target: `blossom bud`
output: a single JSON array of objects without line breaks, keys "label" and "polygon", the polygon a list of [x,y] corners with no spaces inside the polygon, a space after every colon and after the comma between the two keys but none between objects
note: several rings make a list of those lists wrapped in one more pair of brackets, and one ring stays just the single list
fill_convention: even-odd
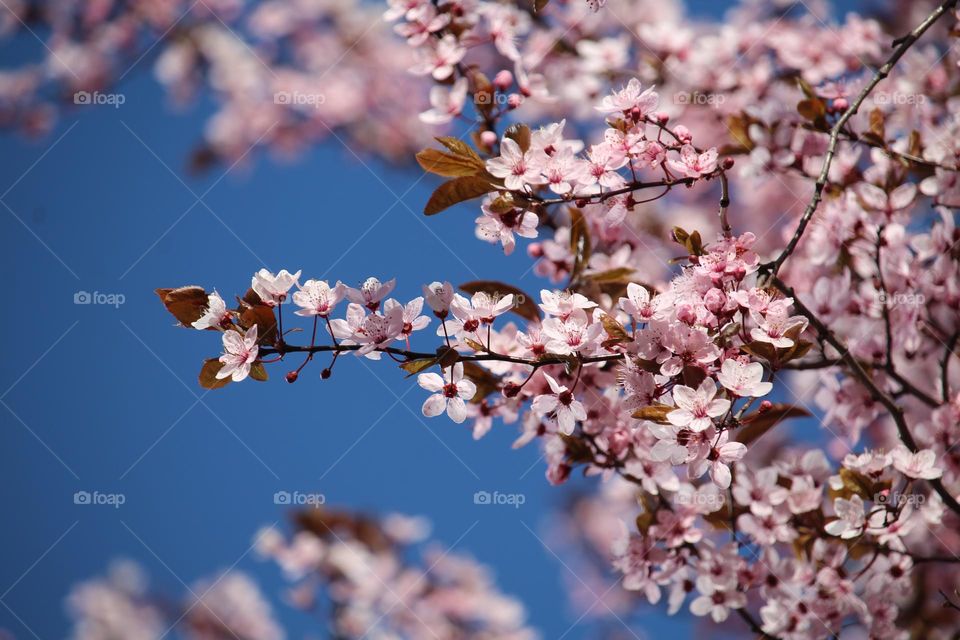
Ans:
[{"label": "blossom bud", "polygon": [[527,250],[529,257],[536,259],[543,256],[543,249],[540,243],[530,243]]},{"label": "blossom bud", "polygon": [[758,410],[759,413],[764,413],[772,409],[773,405],[769,400],[765,400],[760,403]]},{"label": "blossom bud", "polygon": [[585,198],[580,198],[575,201],[575,205],[579,208],[583,208],[589,204],[589,200]]},{"label": "blossom bud", "polygon": [[670,117],[666,112],[660,111],[655,114],[654,116],[657,122],[662,125],[666,125],[669,121]]},{"label": "blossom bud", "polygon": [[735,159],[731,157],[724,157],[721,164],[723,170],[728,170],[733,167],[735,163]]},{"label": "blossom bud", "polygon": [[480,139],[482,143],[486,146],[491,147],[496,143],[498,139],[496,133],[489,131],[485,131],[480,134]]},{"label": "blossom bud", "polygon": [[833,100],[832,103],[833,108],[838,111],[846,111],[849,107],[849,103],[847,99],[842,97],[840,97]]},{"label": "blossom bud", "polygon": [[519,393],[521,389],[520,385],[513,382],[507,382],[502,389],[502,393],[504,397],[511,398],[516,397]]},{"label": "blossom bud", "polygon": [[513,74],[508,70],[504,69],[497,73],[493,81],[494,86],[499,90],[504,91],[510,87],[513,83]]},{"label": "blossom bud", "polygon": [[448,282],[434,282],[429,285],[423,287],[426,302],[437,315],[441,314],[446,315],[454,296],[454,291],[452,285]]},{"label": "blossom bud", "polygon": [[720,289],[712,288],[704,295],[704,303],[707,309],[713,313],[716,314],[720,313],[724,308],[726,301],[726,297]]},{"label": "blossom bud", "polygon": [[292,384],[297,381],[298,377],[298,371],[294,370],[287,373],[285,377],[287,382]]},{"label": "blossom bud", "polygon": [[321,371],[321,379],[325,380],[330,378],[332,374],[332,372],[330,368],[326,368]]},{"label": "blossom bud", "polygon": [[688,304],[681,304],[677,311],[677,320],[686,324],[692,326],[696,323],[697,317],[696,312],[692,306]]},{"label": "blossom bud", "polygon": [[681,142],[686,144],[691,142],[693,137],[692,133],[683,125],[679,125],[674,129],[674,133]]},{"label": "blossom bud", "polygon": [[515,93],[513,93],[508,96],[507,106],[511,109],[515,109],[519,107],[522,103],[524,99],[522,95]]}]

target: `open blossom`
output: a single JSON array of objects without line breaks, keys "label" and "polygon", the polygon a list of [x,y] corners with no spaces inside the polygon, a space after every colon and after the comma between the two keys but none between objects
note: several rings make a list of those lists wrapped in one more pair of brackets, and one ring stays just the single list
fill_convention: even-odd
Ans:
[{"label": "open blossom", "polygon": [[402,322],[401,334],[397,339],[407,339],[414,332],[424,328],[430,323],[430,318],[424,315],[420,315],[423,308],[424,297],[416,297],[405,305],[391,298],[384,303],[384,311],[388,318],[393,308],[400,308],[402,316]]},{"label": "open blossom", "polygon": [[899,471],[910,478],[927,480],[939,478],[943,475],[943,470],[937,467],[937,455],[932,449],[924,449],[914,453],[910,452],[905,446],[900,445],[892,452],[893,466]]},{"label": "open blossom", "polygon": [[421,61],[410,70],[414,73],[420,75],[430,74],[436,80],[441,81],[450,77],[453,73],[456,65],[462,60],[466,53],[466,49],[462,46],[452,34],[447,34],[435,43],[423,56]]},{"label": "open blossom", "polygon": [[461,114],[465,103],[468,91],[468,81],[464,78],[459,78],[450,89],[440,86],[431,87],[429,98],[432,109],[419,114],[420,120],[428,124],[438,125],[449,122]]},{"label": "open blossom", "polygon": [[692,145],[686,144],[680,150],[680,160],[669,159],[667,163],[669,168],[686,177],[695,178],[710,174],[717,169],[718,152],[716,148],[712,148],[699,155]]},{"label": "open blossom", "polygon": [[531,157],[531,153],[522,151],[518,143],[511,138],[503,137],[500,147],[500,156],[487,161],[486,165],[489,172],[496,177],[502,178],[507,189],[514,190],[523,190],[526,185],[535,185],[544,183],[539,164]]},{"label": "open blossom", "polygon": [[710,439],[711,445],[705,458],[690,465],[690,475],[698,477],[705,471],[709,470],[711,480],[722,489],[726,489],[731,485],[732,476],[729,465],[740,460],[747,452],[746,446],[739,442],[729,440],[729,431],[723,431],[717,436]]},{"label": "open blossom", "polygon": [[581,309],[576,309],[566,318],[549,318],[544,320],[542,324],[542,331],[547,340],[547,350],[552,353],[563,354],[570,354],[578,352],[588,353],[596,349],[600,337],[603,331],[602,325],[598,322],[590,323],[586,312]]},{"label": "open blossom", "polygon": [[504,213],[496,213],[489,206],[487,202],[481,206],[482,215],[474,220],[477,224],[476,234],[478,238],[494,243],[500,242],[503,247],[505,255],[511,255],[516,245],[515,234],[527,238],[536,238],[538,234],[537,227],[540,219],[534,212],[513,208]]},{"label": "open blossom", "polygon": [[572,192],[575,184],[580,183],[587,174],[587,168],[582,160],[576,158],[569,149],[563,149],[553,154],[542,166],[541,171],[550,190],[558,194],[566,194]]},{"label": "open blossom", "polygon": [[381,281],[374,277],[370,277],[365,280],[359,289],[351,288],[347,289],[346,294],[349,300],[354,303],[362,305],[371,310],[375,310],[379,308],[380,302],[395,288],[396,280],[392,279],[385,283],[381,283]]},{"label": "open blossom", "polygon": [[379,359],[380,355],[376,350],[381,349],[400,336],[404,328],[404,308],[398,305],[385,309],[383,315],[377,312],[372,313],[365,317],[359,329],[354,334],[355,343],[362,345],[360,349],[354,353],[359,356],[364,354],[372,359]]},{"label": "open blossom", "polygon": [[721,385],[738,396],[745,397],[762,397],[772,390],[772,383],[762,381],[764,371],[761,363],[751,363],[745,364],[734,358],[729,358],[723,362],[717,378]]},{"label": "open blossom", "polygon": [[422,409],[423,416],[434,417],[446,411],[450,419],[459,424],[465,421],[467,417],[467,411],[465,400],[471,399],[476,392],[476,386],[471,380],[463,378],[463,364],[458,361],[450,370],[450,381],[446,382],[441,376],[433,372],[420,374],[418,378],[418,384],[427,391],[436,392],[424,402]]},{"label": "open blossom", "polygon": [[647,289],[639,284],[633,283],[629,283],[627,287],[627,297],[619,299],[619,305],[622,310],[631,316],[637,321],[642,323],[649,322],[656,312],[656,307]]},{"label": "open blossom", "polygon": [[807,326],[807,319],[801,316],[789,316],[786,307],[775,307],[771,306],[765,316],[751,311],[751,317],[760,326],[752,328],[750,334],[753,339],[763,342],[769,343],[778,348],[792,347],[795,341],[785,334],[799,327],[801,330]]},{"label": "open blossom", "polygon": [[679,427],[687,427],[694,431],[703,431],[713,425],[712,419],[722,416],[727,412],[731,404],[729,400],[715,398],[717,391],[716,383],[710,378],[706,378],[696,390],[683,385],[677,385],[673,390],[673,397],[678,409],[670,412],[666,416],[670,423]]},{"label": "open blossom", "polygon": [[270,306],[274,306],[286,300],[287,294],[292,286],[297,283],[301,273],[299,270],[293,274],[284,269],[275,275],[266,269],[262,269],[252,277],[251,287],[264,303]]},{"label": "open blossom", "polygon": [[553,394],[537,395],[532,404],[533,411],[542,416],[552,413],[555,413],[560,432],[569,435],[573,433],[576,422],[588,419],[586,411],[583,404],[575,398],[566,386],[560,385],[551,375],[543,374]]},{"label": "open blossom", "polygon": [[332,289],[326,281],[309,279],[301,286],[299,291],[293,293],[293,302],[301,308],[295,314],[302,316],[311,316],[328,317],[335,307],[346,295],[346,288],[339,280]]},{"label": "open blossom", "polygon": [[545,313],[559,317],[561,319],[565,319],[578,309],[583,310],[588,310],[598,306],[596,303],[591,301],[585,296],[579,293],[567,291],[555,292],[545,289],[540,291],[542,302],[539,306]]},{"label": "open blossom", "polygon": [[652,86],[642,91],[640,80],[632,78],[625,87],[603,98],[600,105],[595,108],[602,113],[633,112],[638,121],[658,108],[659,97]]},{"label": "open blossom", "polygon": [[221,379],[231,377],[233,381],[239,382],[248,377],[252,363],[257,359],[258,352],[257,339],[257,325],[252,325],[241,338],[240,332],[231,330],[225,331],[222,338],[224,353],[218,360],[224,365],[216,374],[216,378]]},{"label": "open blossom", "polygon": [[208,305],[201,317],[191,324],[195,329],[202,330],[209,328],[213,328],[220,329],[230,318],[230,313],[226,308],[225,302],[218,293],[215,291],[208,295]]},{"label": "open blossom", "polygon": [[826,524],[824,528],[827,533],[847,539],[859,536],[865,525],[865,513],[863,501],[859,495],[853,494],[849,500],[838,497],[834,502],[834,508],[838,518]]},{"label": "open blossom", "polygon": [[455,294],[451,307],[453,314],[461,325],[460,329],[468,333],[475,332],[482,325],[490,325],[496,317],[510,310],[513,306],[515,296],[511,294],[498,298],[485,292],[476,292],[469,300],[459,294]]},{"label": "open blossom", "polygon": [[745,607],[747,603],[747,598],[745,594],[735,589],[723,590],[717,589],[711,581],[702,575],[697,581],[697,588],[701,595],[692,601],[690,610],[694,615],[701,616],[710,615],[714,622],[720,623],[727,619],[731,609],[739,609]]}]

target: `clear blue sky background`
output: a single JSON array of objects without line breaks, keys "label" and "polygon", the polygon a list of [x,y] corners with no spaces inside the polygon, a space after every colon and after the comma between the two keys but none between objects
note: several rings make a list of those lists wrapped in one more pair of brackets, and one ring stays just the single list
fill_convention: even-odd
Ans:
[{"label": "clear blue sky background", "polygon": [[[427,220],[418,214],[434,183],[417,172],[360,163],[335,142],[287,165],[260,157],[222,178],[223,167],[198,178],[186,175],[184,161],[197,139],[210,105],[199,104],[185,114],[173,115],[145,66],[122,88],[127,100],[121,108],[91,107],[68,111],[51,138],[31,142],[7,133],[0,136],[0,210],[6,312],[2,315],[6,352],[0,376],[0,496],[4,509],[0,570],[0,623],[19,637],[60,638],[68,631],[62,600],[73,583],[103,572],[112,558],[128,556],[144,564],[158,590],[180,595],[185,584],[232,565],[254,575],[273,596],[281,583],[276,568],[248,553],[254,531],[286,516],[272,500],[275,491],[323,492],[330,504],[378,512],[395,511],[427,515],[434,521],[434,537],[493,566],[502,589],[523,599],[544,638],[559,638],[580,616],[565,605],[563,583],[575,579],[529,530],[546,539],[546,518],[567,493],[546,484],[537,448],[509,449],[517,430],[499,425],[481,442],[474,442],[467,427],[419,416],[425,393],[387,362],[378,364],[347,357],[330,381],[321,382],[313,365],[293,388],[281,380],[286,367],[269,369],[274,379],[266,384],[246,383],[206,394],[195,382],[202,358],[219,355],[216,335],[176,329],[153,293],[154,287],[198,284],[226,295],[242,294],[256,268],[303,269],[306,277],[323,277],[355,284],[370,275],[399,278],[398,297],[410,299],[430,280],[504,279],[514,282],[530,267],[523,250],[506,259],[498,248],[472,239],[474,210],[467,206]],[[292,637],[325,636],[322,628],[275,599],[274,604]],[[478,490],[525,493],[527,503],[520,509],[474,506],[472,496]],[[690,624],[649,611],[634,622],[652,633],[689,634]],[[80,490],[125,494],[122,508],[74,505],[73,493]],[[76,291],[124,295],[121,307],[73,304]],[[542,283],[528,273],[517,284],[534,292]],[[583,624],[565,638],[593,637]],[[21,51],[7,48],[3,56],[11,62]]]}]

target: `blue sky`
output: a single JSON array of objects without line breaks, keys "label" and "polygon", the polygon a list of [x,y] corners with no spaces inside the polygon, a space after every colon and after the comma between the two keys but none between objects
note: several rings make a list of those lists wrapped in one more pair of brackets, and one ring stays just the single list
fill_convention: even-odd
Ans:
[{"label": "blue sky", "polygon": [[[541,288],[522,249],[506,259],[498,248],[472,239],[474,210],[465,206],[426,220],[419,212],[435,183],[419,173],[359,161],[335,142],[289,164],[261,157],[224,175],[224,166],[198,177],[185,172],[186,157],[197,142],[209,104],[175,115],[144,68],[125,85],[123,107],[82,107],[66,113],[51,137],[31,142],[9,132],[0,136],[0,227],[3,269],[8,275],[3,333],[10,338],[0,378],[0,491],[5,519],[0,557],[0,625],[20,637],[63,638],[69,625],[62,602],[71,584],[104,571],[113,557],[135,558],[148,569],[156,589],[175,595],[201,576],[234,566],[252,574],[274,595],[280,583],[275,567],[255,559],[249,548],[256,529],[286,517],[273,500],[274,491],[322,492],[330,504],[377,512],[398,511],[431,517],[435,538],[494,567],[501,589],[526,601],[532,622],[548,639],[562,636],[579,616],[564,604],[563,583],[578,580],[538,538],[547,539],[548,516],[568,492],[548,486],[536,447],[510,450],[516,428],[499,425],[478,443],[465,426],[419,416],[424,393],[390,364],[345,358],[330,381],[321,381],[315,362],[292,388],[280,380],[287,367],[269,369],[274,379],[266,384],[245,383],[207,394],[195,382],[202,359],[219,355],[219,342],[213,334],[177,330],[152,291],[157,287],[197,284],[229,296],[242,293],[259,267],[303,269],[305,275],[357,283],[367,276],[398,277],[398,297],[409,299],[431,280],[503,279],[534,292]],[[477,490],[525,493],[526,503],[519,509],[473,505]],[[690,624],[648,611],[634,622],[650,632],[688,634]],[[75,491],[122,493],[127,502],[119,508],[73,504]],[[292,637],[323,630],[275,599],[276,606]],[[81,291],[125,297],[122,306],[74,304]],[[583,624],[565,638],[593,637]]]}]

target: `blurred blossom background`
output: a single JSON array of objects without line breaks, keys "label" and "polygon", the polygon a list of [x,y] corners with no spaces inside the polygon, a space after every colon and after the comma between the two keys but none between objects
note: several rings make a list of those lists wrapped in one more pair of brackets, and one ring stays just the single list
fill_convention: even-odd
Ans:
[{"label": "blurred blossom background", "polygon": [[[258,559],[253,538],[263,525],[285,526],[291,509],[274,494],[322,494],[325,504],[381,514],[396,512],[427,517],[432,524],[432,538],[492,567],[501,590],[525,602],[530,624],[548,638],[688,636],[692,623],[647,607],[624,621],[607,615],[619,596],[613,577],[597,575],[567,546],[561,516],[576,491],[591,491],[597,482],[573,478],[571,488],[551,488],[537,447],[510,449],[518,429],[497,422],[489,435],[475,442],[469,426],[420,416],[425,393],[389,363],[345,357],[328,381],[319,380],[320,367],[309,367],[292,388],[278,380],[286,370],[271,368],[272,383],[235,385],[209,393],[196,383],[200,353],[215,358],[221,350],[216,336],[176,330],[153,289],[193,284],[219,291],[227,301],[246,292],[248,275],[263,267],[357,285],[368,276],[397,279],[396,297],[409,300],[429,281],[504,280],[534,294],[545,284],[522,249],[505,258],[500,247],[473,240],[475,213],[468,205],[427,220],[420,212],[437,181],[418,170],[350,151],[347,140],[331,138],[290,158],[257,150],[229,163],[188,170],[216,103],[206,93],[177,106],[155,79],[149,56],[114,89],[123,104],[79,104],[65,111],[49,133],[34,139],[8,131],[0,134],[0,259],[7,278],[2,332],[9,339],[0,378],[0,498],[4,515],[0,561],[0,627],[19,638],[63,638],[71,632],[66,599],[73,585],[105,572],[115,558],[131,559],[144,568],[153,590],[180,600],[188,586],[226,569],[240,571],[257,581],[289,637],[327,637],[323,621],[290,607],[280,596],[285,583],[275,564]],[[36,56],[41,43],[23,30],[0,44],[5,68]],[[522,505],[475,504],[474,495],[481,491],[523,495]],[[718,17],[724,7],[706,0],[689,4],[696,15]],[[426,94],[404,97],[426,109]],[[840,13],[861,3],[839,3]]]}]

